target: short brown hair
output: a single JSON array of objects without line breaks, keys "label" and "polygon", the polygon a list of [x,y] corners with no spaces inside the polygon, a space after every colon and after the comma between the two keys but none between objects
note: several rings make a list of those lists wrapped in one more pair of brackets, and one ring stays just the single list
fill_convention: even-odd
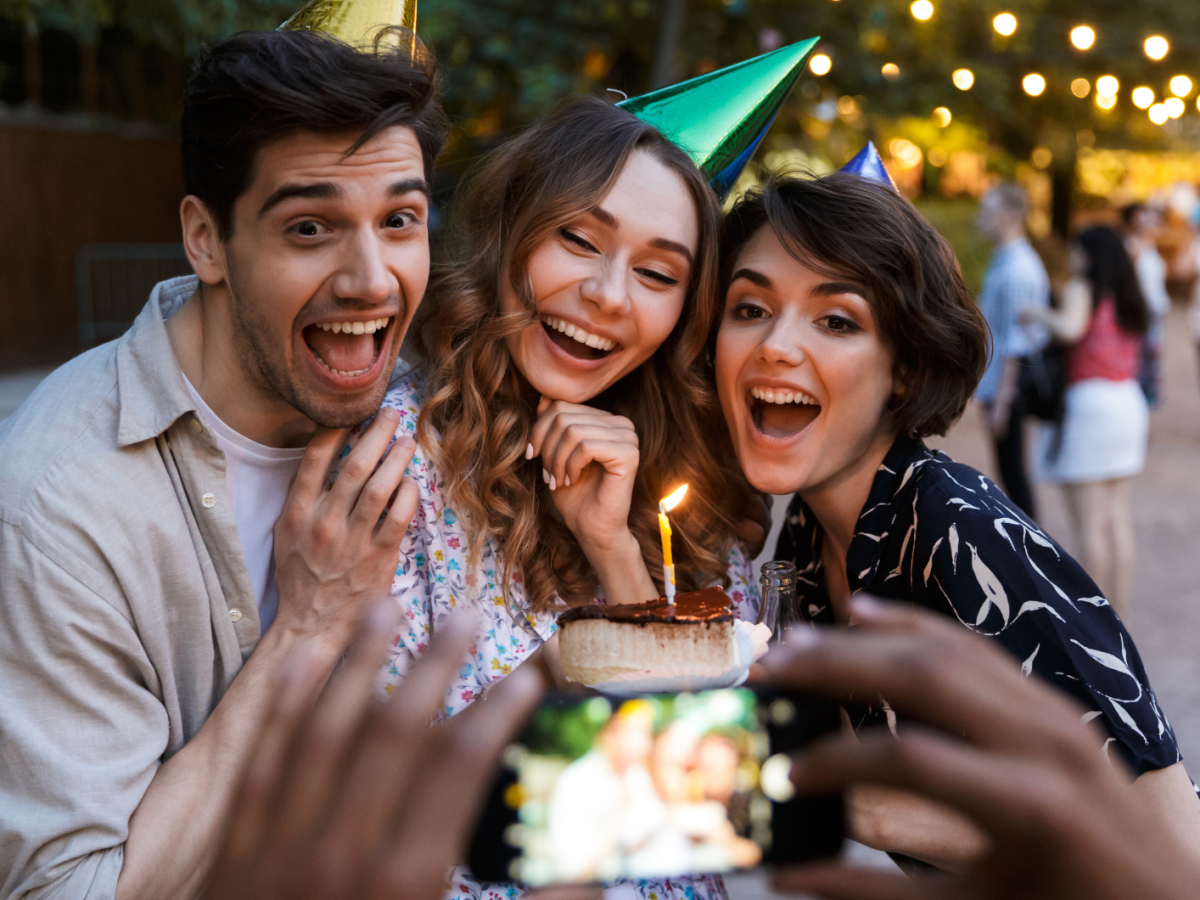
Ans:
[{"label": "short brown hair", "polygon": [[951,247],[906,198],[896,191],[858,176],[840,173],[818,178],[777,177],[740,199],[726,218],[722,246],[722,282],[726,287],[740,251],[761,228],[768,224],[794,258],[816,271],[849,278],[864,286],[878,329],[895,351],[895,374],[906,387],[905,394],[892,397],[890,407],[898,432],[919,437],[942,434],[960,417],[986,366],[990,338],[986,323],[970,295]]},{"label": "short brown hair", "polygon": [[[412,127],[422,151],[426,180],[432,182],[433,164],[446,142],[449,123],[438,101],[439,73],[435,59],[409,32],[392,28],[380,30],[373,50],[360,50],[315,31],[243,32],[212,46],[202,46],[184,93],[181,138],[184,181],[188,192],[200,198],[212,214],[222,241],[232,236],[232,207],[251,182],[258,153],[266,145],[303,131],[325,134],[356,131],[359,136],[347,153],[353,153],[380,131],[393,126]],[[405,40],[386,40],[395,31]]]}]

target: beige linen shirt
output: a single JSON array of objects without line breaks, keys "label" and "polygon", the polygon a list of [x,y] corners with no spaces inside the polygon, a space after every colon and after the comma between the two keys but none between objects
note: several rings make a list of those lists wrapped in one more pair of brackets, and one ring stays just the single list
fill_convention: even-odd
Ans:
[{"label": "beige linen shirt", "polygon": [[190,277],[159,283],[128,334],[82,355],[52,373],[15,414],[0,425],[0,897],[112,898],[121,868],[129,820],[160,765],[196,734],[261,637],[257,610],[226,491],[225,458],[198,418],[167,337],[164,321],[193,294],[197,281]]}]

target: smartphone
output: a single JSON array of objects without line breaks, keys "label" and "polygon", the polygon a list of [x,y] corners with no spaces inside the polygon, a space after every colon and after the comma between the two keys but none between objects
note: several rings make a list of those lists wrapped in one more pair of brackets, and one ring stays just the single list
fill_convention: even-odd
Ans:
[{"label": "smartphone", "polygon": [[621,699],[598,695],[550,695],[532,716],[520,737],[508,747],[469,850],[468,864],[478,881],[515,882],[529,887],[730,871],[762,864],[786,864],[833,856],[840,850],[845,830],[842,795],[796,796],[789,778],[791,752],[819,736],[838,730],[840,721],[836,702],[774,690],[737,688],[678,694],[655,694]]}]

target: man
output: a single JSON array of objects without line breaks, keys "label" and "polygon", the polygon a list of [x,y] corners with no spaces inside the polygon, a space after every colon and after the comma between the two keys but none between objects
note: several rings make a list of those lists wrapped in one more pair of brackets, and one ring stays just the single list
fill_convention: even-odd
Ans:
[{"label": "man", "polygon": [[369,54],[309,32],[243,34],[203,52],[185,93],[181,136],[187,196],[180,205],[184,244],[196,276],[161,283],[128,334],[61,367],[0,430],[0,882],[0,897],[190,898],[203,887],[235,795],[236,781],[274,698],[285,662],[300,646],[317,672],[329,673],[372,602],[386,592],[396,565],[396,547],[414,512],[415,486],[401,479],[414,447],[403,440],[376,470],[397,425],[395,415],[380,415],[326,492],[328,468],[351,426],[375,413],[428,277],[429,183],[447,131],[432,60],[386,44]]},{"label": "man", "polygon": [[1133,261],[1138,281],[1150,315],[1150,324],[1142,344],[1141,370],[1139,379],[1148,403],[1153,408],[1159,404],[1161,392],[1161,356],[1164,337],[1164,320],[1170,310],[1171,300],[1166,287],[1167,267],[1157,248],[1157,240],[1162,218],[1157,208],[1134,202],[1121,210],[1125,244]]},{"label": "man", "polygon": [[1025,236],[1024,223],[1029,204],[1024,190],[1014,183],[1003,183],[990,190],[981,201],[977,222],[980,232],[995,244],[978,303],[992,333],[992,353],[975,395],[984,406],[987,423],[994,439],[1000,480],[1010,499],[1033,520],[1037,515],[1026,469],[1022,423],[1025,411],[1018,391],[1021,359],[1041,349],[1049,342],[1043,325],[1020,323],[1022,310],[1049,304],[1049,283],[1045,267]]}]

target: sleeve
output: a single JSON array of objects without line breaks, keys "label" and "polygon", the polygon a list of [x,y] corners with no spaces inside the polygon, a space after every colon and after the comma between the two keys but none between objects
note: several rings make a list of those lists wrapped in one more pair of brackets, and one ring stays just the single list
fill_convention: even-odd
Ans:
[{"label": "sleeve", "polygon": [[1006,269],[1003,283],[999,286],[1005,297],[1002,306],[1004,323],[1002,329],[997,329],[996,345],[998,353],[1007,358],[1018,358],[1032,353],[1038,347],[1031,336],[1030,329],[1019,321],[1020,314],[1029,308],[1045,306],[1048,296],[1048,286],[1043,273],[1035,267],[1041,264],[1033,258],[1021,265],[1012,264]]},{"label": "sleeve", "polygon": [[736,541],[727,555],[727,574],[730,580],[728,592],[734,603],[734,610],[737,618],[751,622],[757,621],[760,603],[760,594],[758,585],[754,577],[752,562],[746,559],[744,548]]},{"label": "sleeve", "polygon": [[952,616],[977,633],[994,638],[1018,659],[1024,675],[1036,674],[1077,698],[1089,711],[1083,718],[1101,720],[1116,747],[1136,774],[1172,765],[1180,759],[1173,732],[1159,707],[1135,645],[1114,611],[1082,567],[1048,536],[1011,507],[997,487],[976,473],[926,488],[918,506],[909,575],[916,602]]},{"label": "sleeve", "polygon": [[168,714],[153,690],[158,680],[132,622],[110,603],[90,590],[10,523],[0,527],[0,671],[0,843],[0,898],[113,898],[123,863],[123,847],[130,819],[158,769],[169,740]]}]

